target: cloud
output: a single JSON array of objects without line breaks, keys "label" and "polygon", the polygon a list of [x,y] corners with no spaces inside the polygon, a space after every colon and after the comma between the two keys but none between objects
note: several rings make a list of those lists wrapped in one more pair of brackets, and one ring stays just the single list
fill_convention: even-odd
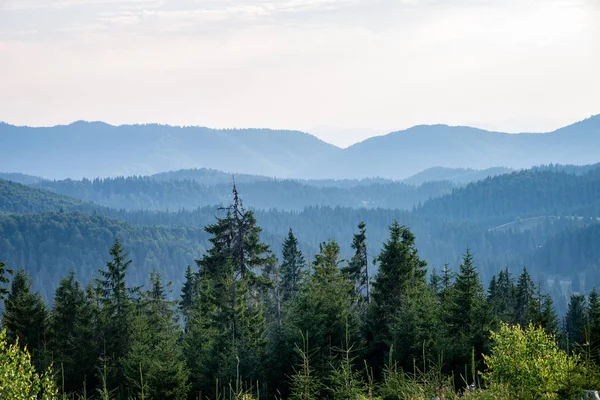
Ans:
[{"label": "cloud", "polygon": [[413,124],[437,122],[464,124],[472,122],[502,130],[545,130],[548,126],[535,126],[537,120],[557,125],[594,113],[600,101],[600,84],[595,71],[600,70],[600,13],[596,0],[206,0],[11,0],[0,13],[0,94],[0,120],[24,124],[53,124],[79,119],[102,119],[113,123],[158,122],[220,126],[264,126],[294,128],[322,125],[399,129]]}]

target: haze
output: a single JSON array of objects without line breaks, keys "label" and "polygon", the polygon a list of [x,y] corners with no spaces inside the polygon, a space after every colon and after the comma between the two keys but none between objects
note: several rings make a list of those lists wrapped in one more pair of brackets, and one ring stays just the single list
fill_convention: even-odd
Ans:
[{"label": "haze", "polygon": [[600,6],[598,1],[470,0],[427,1],[349,0],[285,0],[274,2],[255,0],[0,0],[0,120],[15,124],[42,126],[66,123],[79,119],[104,121],[114,124],[147,122],[218,127],[267,127],[305,130],[342,147],[370,136],[423,123],[444,123],[507,131],[547,131],[597,113],[600,102]]}]

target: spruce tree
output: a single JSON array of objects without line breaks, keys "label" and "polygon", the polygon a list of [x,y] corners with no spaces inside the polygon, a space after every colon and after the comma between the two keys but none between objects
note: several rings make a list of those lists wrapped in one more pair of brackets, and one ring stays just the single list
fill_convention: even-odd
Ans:
[{"label": "spruce tree", "polygon": [[74,272],[71,272],[68,277],[62,279],[55,292],[54,303],[49,324],[49,347],[55,369],[61,372],[61,385],[64,381],[62,389],[66,394],[81,390],[84,384],[89,388],[93,388],[97,362],[97,343],[95,339],[95,324],[97,316],[93,311],[91,303],[79,282],[75,280]]},{"label": "spruce tree", "polygon": [[380,369],[385,361],[393,340],[393,331],[397,322],[398,314],[409,297],[411,288],[426,286],[426,262],[420,259],[415,244],[415,237],[409,229],[395,221],[390,227],[390,236],[376,260],[379,267],[378,272],[373,283],[372,298],[372,303],[369,308],[365,330],[365,336],[367,343],[367,360],[375,369]]},{"label": "spruce tree", "polygon": [[188,388],[187,384],[188,376],[185,366],[180,340],[181,334],[175,312],[175,302],[167,301],[167,295],[170,284],[164,285],[160,274],[153,271],[150,276],[150,289],[144,293],[134,312],[132,325],[131,348],[124,362],[125,373],[129,383],[129,392],[138,393],[144,388],[145,398],[153,400],[169,399],[180,400],[187,398]]},{"label": "spruce tree", "polygon": [[534,295],[536,290],[535,285],[530,276],[525,266],[518,280],[515,291],[516,300],[515,317],[518,324],[524,329],[528,326],[532,319],[532,308],[534,301]]},{"label": "spruce tree", "polygon": [[128,287],[126,283],[126,275],[132,261],[127,259],[128,255],[117,238],[114,243],[109,252],[111,260],[107,262],[105,270],[99,270],[100,277],[97,282],[100,296],[99,300],[101,309],[100,315],[101,347],[103,362],[108,366],[108,384],[109,388],[117,390],[119,397],[126,396],[126,382],[122,363],[130,349],[133,303],[137,289]]},{"label": "spruce tree", "polygon": [[439,296],[442,303],[443,304],[450,293],[456,276],[455,272],[451,270],[448,263],[444,263],[440,280],[440,289]]},{"label": "spruce tree", "polygon": [[[186,325],[190,333],[189,343],[197,343],[205,339],[195,335],[205,334],[209,324],[211,333],[216,333],[191,362],[196,363],[201,359],[212,358],[211,362],[202,366],[196,365],[191,367],[200,369],[199,376],[211,376],[225,382],[237,380],[237,370],[245,371],[245,380],[254,381],[261,375],[266,339],[266,322],[262,300],[266,281],[258,274],[263,268],[276,262],[267,245],[261,242],[260,237],[261,230],[257,225],[253,213],[244,209],[235,184],[233,190],[233,204],[223,209],[226,213],[225,218],[218,218],[215,224],[209,225],[204,229],[213,237],[209,239],[213,247],[197,262],[199,269],[199,290],[200,296],[195,299],[196,316]],[[215,385],[211,385],[203,389],[212,390]],[[205,310],[211,310],[209,315]]]},{"label": "spruce tree", "polygon": [[301,251],[300,251],[298,241],[294,235],[292,229],[290,228],[288,235],[283,245],[282,252],[282,261],[280,269],[281,273],[281,284],[282,302],[288,302],[294,298],[298,291],[302,280],[303,270],[305,266],[305,261]]},{"label": "spruce tree", "polygon": [[598,364],[600,364],[600,296],[594,287],[588,297],[588,314],[589,334],[590,352],[594,360]]},{"label": "spruce tree", "polygon": [[351,246],[354,251],[354,254],[350,260],[347,267],[343,270],[348,276],[351,281],[355,283],[356,288],[358,295],[363,296],[368,305],[371,301],[371,295],[370,280],[368,266],[368,257],[366,235],[366,226],[364,222],[360,222],[358,226],[359,232],[354,235]]},{"label": "spruce tree", "polygon": [[6,287],[6,286],[10,281],[7,275],[12,275],[13,271],[11,269],[7,268],[6,269],[6,264],[0,261],[0,302],[1,302],[6,299],[6,297],[10,292]]},{"label": "spruce tree", "polygon": [[507,267],[505,269],[499,272],[498,276],[493,277],[488,290],[488,302],[490,306],[490,310],[494,316],[497,322],[504,322],[510,324],[515,322],[516,297],[514,281]]},{"label": "spruce tree", "polygon": [[552,297],[548,294],[542,294],[542,283],[538,282],[536,289],[536,293],[533,300],[531,310],[531,323],[535,326],[540,326],[549,334],[556,335],[559,329],[557,316],[553,305]]},{"label": "spruce tree", "polygon": [[179,303],[179,308],[184,318],[184,322],[187,320],[191,311],[194,299],[196,297],[198,288],[198,275],[192,272],[191,267],[188,265],[186,269],[185,277],[185,281],[182,287],[181,294],[181,299]]},{"label": "spruce tree", "polygon": [[586,340],[585,333],[587,322],[587,316],[588,312],[586,304],[586,300],[584,295],[577,294],[573,294],[570,299],[567,312],[565,318],[565,332],[567,336],[565,345],[571,351],[575,348],[584,344]]},{"label": "spruce tree", "polygon": [[[358,345],[359,322],[353,312],[352,284],[346,280],[339,267],[340,263],[340,248],[336,241],[331,240],[320,244],[320,253],[316,255],[312,265],[314,271],[307,280],[296,298],[292,303],[287,315],[289,326],[287,330],[290,336],[289,342],[293,348],[305,345],[314,352],[311,358],[312,365],[318,377],[325,377],[334,359],[341,355],[336,349],[342,349],[349,344]],[[303,343],[302,334],[308,339],[307,343]]]},{"label": "spruce tree", "polygon": [[47,330],[48,314],[46,306],[39,293],[32,293],[31,288],[32,283],[30,277],[24,270],[20,269],[16,273],[12,282],[10,292],[5,302],[5,307],[3,317],[3,324],[7,331],[7,338],[14,344],[17,340],[21,347],[26,347],[31,355],[34,364],[40,372],[46,367],[46,363],[44,351],[45,347]]},{"label": "spruce tree", "polygon": [[478,361],[481,361],[480,355],[484,352],[486,341],[490,326],[490,316],[483,287],[474,263],[474,258],[469,248],[467,248],[460,266],[458,274],[453,286],[448,313],[445,317],[447,325],[448,340],[450,340],[449,346],[446,350],[449,364],[459,371],[464,371],[464,366],[471,363],[471,357],[474,352]]}]

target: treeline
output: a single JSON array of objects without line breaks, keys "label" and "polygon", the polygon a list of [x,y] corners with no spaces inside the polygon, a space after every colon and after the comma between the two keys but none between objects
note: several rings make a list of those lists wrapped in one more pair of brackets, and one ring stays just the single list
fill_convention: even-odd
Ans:
[{"label": "treeline", "polygon": [[534,216],[573,216],[598,218],[600,214],[600,167],[596,166],[587,173],[578,175],[550,170],[526,170],[489,178],[454,190],[452,194],[440,197],[423,204],[416,212],[422,215],[432,216],[436,215],[455,220],[469,220],[484,224],[495,223],[499,224],[511,221],[518,217],[523,218]]},{"label": "treeline", "polygon": [[[279,260],[263,240],[253,212],[244,209],[234,188],[233,203],[207,229],[211,248],[187,272],[178,302],[168,300],[169,284],[153,271],[145,288],[126,284],[132,262],[118,239],[111,248],[109,260],[96,278],[83,287],[73,273],[64,278],[55,292],[51,310],[31,288],[31,280],[23,270],[16,271],[6,296],[2,322],[10,340],[28,348],[39,371],[52,364],[62,392],[82,398],[197,399],[237,398],[346,399],[375,398],[396,399],[447,396],[468,385],[488,390],[486,398],[567,398],[600,383],[596,366],[600,360],[600,299],[595,289],[589,296],[573,295],[565,318],[559,322],[549,296],[524,268],[516,280],[507,269],[494,276],[485,292],[471,251],[466,249],[456,274],[447,265],[427,276],[427,265],[416,249],[414,234],[405,226],[393,221],[376,260],[377,272],[372,276],[372,257],[367,248],[367,226],[360,223],[352,241],[352,256],[346,261],[341,260],[339,244],[333,239],[320,243],[319,252],[309,259],[303,255],[293,231],[289,229]],[[522,344],[531,342],[540,359],[557,360],[552,370],[544,369],[538,384],[513,383],[517,388],[505,384],[498,353],[503,345],[503,337],[490,337],[490,330],[498,331]],[[501,324],[541,327],[524,335]],[[526,357],[529,349],[505,349]],[[2,278],[9,276],[3,263],[0,268]],[[511,392],[505,396],[488,397],[504,390]],[[408,390],[422,391],[408,397]],[[524,389],[537,391],[533,397]]]},{"label": "treeline", "polygon": [[[450,193],[454,186],[451,182],[430,182],[417,186],[391,181],[379,182],[375,180],[371,183],[367,181],[344,187],[344,181],[339,182],[338,187],[323,183],[291,180],[260,180],[254,181],[243,179],[237,186],[243,191],[246,205],[259,209],[269,209],[300,210],[308,206],[330,206],[411,209],[415,206],[432,198]],[[32,186],[112,208],[132,210],[168,210],[193,209],[204,206],[219,204],[228,204],[231,200],[231,188],[232,176],[228,182],[209,185],[200,183],[193,179],[177,180],[168,180],[151,177],[122,177],[118,178],[48,181],[42,181]]]}]

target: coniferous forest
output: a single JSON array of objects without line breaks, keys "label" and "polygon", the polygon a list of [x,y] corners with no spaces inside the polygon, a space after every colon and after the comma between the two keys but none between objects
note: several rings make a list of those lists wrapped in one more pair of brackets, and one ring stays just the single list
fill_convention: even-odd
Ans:
[{"label": "coniferous forest", "polygon": [[22,385],[30,385],[31,395],[49,399],[263,399],[498,399],[581,398],[583,391],[600,387],[600,298],[595,288],[588,295],[572,294],[565,314],[559,316],[545,285],[525,268],[514,274],[505,267],[484,283],[478,271],[477,255],[465,246],[459,265],[432,269],[418,251],[412,229],[391,218],[378,254],[371,254],[369,226],[362,221],[347,239],[351,249],[350,257],[342,257],[339,241],[323,238],[313,256],[305,255],[291,226],[280,249],[267,246],[254,211],[246,209],[234,184],[230,204],[212,210],[216,216],[203,230],[207,236],[206,251],[199,250],[196,263],[181,271],[182,289],[175,291],[157,268],[147,274],[144,285],[131,286],[131,251],[117,238],[105,255],[106,265],[86,278],[72,271],[61,278],[50,302],[32,289],[32,277],[27,271],[0,263],[0,294],[4,300],[2,349],[8,349],[0,368],[27,371]]}]

